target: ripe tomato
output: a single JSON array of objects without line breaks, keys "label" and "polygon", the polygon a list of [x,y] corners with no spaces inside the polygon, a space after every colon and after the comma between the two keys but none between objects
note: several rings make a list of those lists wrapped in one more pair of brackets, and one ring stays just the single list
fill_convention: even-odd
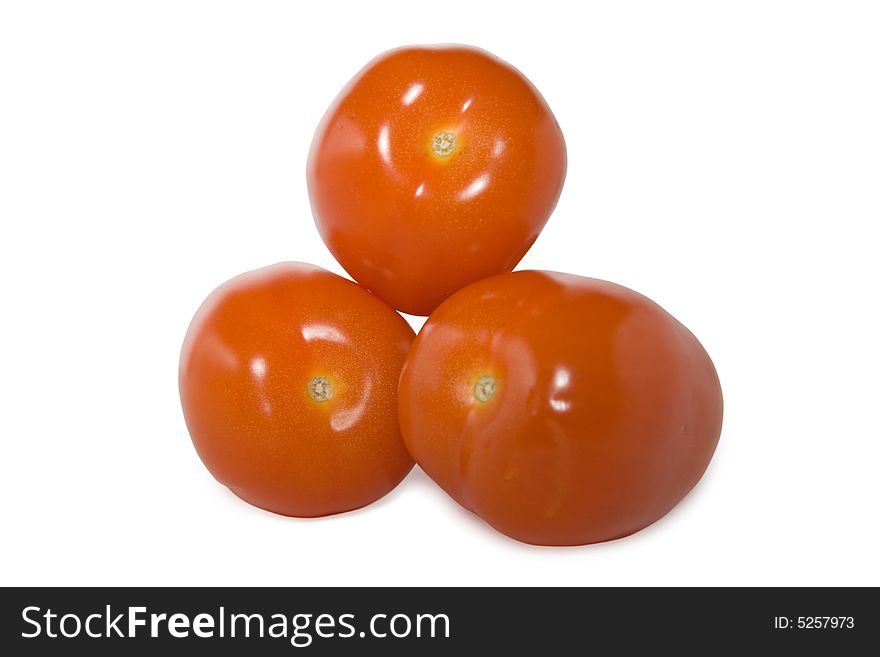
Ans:
[{"label": "ripe tomato", "polygon": [[478,514],[498,530],[523,542],[545,545],[579,545],[623,537],[645,527],[670,511],[700,479],[716,447],[721,428],[722,396],[715,368],[699,342],[684,326],[646,297],[612,283],[563,274],[523,271],[482,280],[454,294],[433,313],[414,342],[400,379],[399,412],[404,439],[417,464],[458,502]]},{"label": "ripe tomato", "polygon": [[542,96],[520,72],[488,53],[472,47],[407,47],[381,54],[358,73],[331,105],[316,132],[309,155],[307,179],[313,214],[321,235],[334,256],[354,278],[398,310],[426,316],[446,297],[468,283],[513,269],[537,237],[557,203],[566,173],[566,150],[561,130]]},{"label": "ripe tomato", "polygon": [[396,383],[414,333],[404,319],[360,286],[322,269],[301,263],[283,263],[237,276],[216,289],[199,308],[186,335],[180,360],[179,385],[184,415],[196,450],[210,472],[242,499],[264,509],[289,516],[321,516],[350,510],[369,504],[394,488],[414,465],[401,440],[396,413]]}]

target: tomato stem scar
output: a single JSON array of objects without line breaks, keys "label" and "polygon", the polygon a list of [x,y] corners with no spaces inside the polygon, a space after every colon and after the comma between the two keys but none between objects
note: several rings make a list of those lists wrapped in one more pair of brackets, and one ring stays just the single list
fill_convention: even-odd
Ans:
[{"label": "tomato stem scar", "polygon": [[452,154],[456,146],[456,139],[455,134],[449,131],[440,131],[433,136],[432,141],[432,150],[437,157],[445,158]]},{"label": "tomato stem scar", "polygon": [[308,384],[308,392],[311,399],[316,402],[320,403],[329,400],[333,395],[333,386],[330,380],[323,376],[319,375],[312,378]]},{"label": "tomato stem scar", "polygon": [[485,403],[492,399],[496,390],[496,381],[492,375],[484,375],[478,378],[474,386],[474,397],[480,402]]}]

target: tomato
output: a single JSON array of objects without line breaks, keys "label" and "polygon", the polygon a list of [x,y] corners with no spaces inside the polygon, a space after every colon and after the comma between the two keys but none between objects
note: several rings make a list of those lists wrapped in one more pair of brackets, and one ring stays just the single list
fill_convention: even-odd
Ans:
[{"label": "tomato", "polygon": [[480,281],[454,294],[431,315],[413,345],[402,373],[399,394],[399,413],[405,444],[424,471],[456,500],[500,531],[523,542],[544,545],[580,545],[624,537],[656,521],[676,505],[701,478],[720,438],[723,398],[714,365],[696,338],[681,324],[648,298],[616,284],[564,274],[522,271]]},{"label": "tomato", "polygon": [[322,516],[362,507],[383,496],[400,482],[414,464],[401,441],[396,412],[396,391],[400,371],[414,334],[403,318],[357,284],[319,268],[301,263],[283,263],[237,276],[216,289],[199,308],[186,335],[180,360],[179,387],[186,423],[199,456],[215,478],[248,503],[286,516]]},{"label": "tomato", "polygon": [[513,269],[538,236],[558,201],[565,177],[566,153],[563,135],[543,97],[520,72],[485,51],[467,47],[406,47],[379,55],[354,77],[332,104],[317,129],[309,155],[307,177],[313,215],[326,245],[350,275],[399,311],[426,316],[448,295],[469,283]]}]

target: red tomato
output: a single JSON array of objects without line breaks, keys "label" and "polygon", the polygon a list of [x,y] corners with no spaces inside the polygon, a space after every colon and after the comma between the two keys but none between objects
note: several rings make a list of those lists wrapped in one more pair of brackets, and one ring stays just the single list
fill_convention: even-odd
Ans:
[{"label": "red tomato", "polygon": [[558,201],[566,171],[566,145],[556,120],[539,92],[520,72],[488,53],[471,47],[405,47],[379,55],[353,78],[330,107],[315,134],[308,162],[308,186],[315,220],[323,239],[337,260],[354,278],[398,310],[426,316],[447,296],[471,282],[513,269],[537,237]]},{"label": "red tomato", "polygon": [[350,510],[369,504],[394,488],[414,465],[401,440],[396,413],[396,388],[403,361],[413,338],[412,328],[395,312],[358,285],[319,268],[301,263],[283,263],[240,275],[217,288],[199,308],[186,335],[180,360],[179,383],[184,416],[197,452],[211,473],[242,499],[264,509],[289,516],[321,516]]},{"label": "red tomato", "polygon": [[685,327],[648,298],[613,283],[563,274],[523,271],[479,281],[453,295],[431,315],[413,345],[402,374],[399,395],[399,413],[404,440],[419,466],[457,501],[506,534],[523,542],[545,545],[578,545],[624,537],[652,523],[672,509],[702,477],[720,436],[723,398],[714,366],[699,342]]}]

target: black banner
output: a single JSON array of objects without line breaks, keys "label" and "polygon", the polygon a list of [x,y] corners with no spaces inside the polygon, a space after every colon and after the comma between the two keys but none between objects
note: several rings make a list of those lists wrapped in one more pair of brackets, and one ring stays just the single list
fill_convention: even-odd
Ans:
[{"label": "black banner", "polygon": [[672,654],[711,654],[760,649],[788,654],[862,654],[870,646],[878,646],[878,604],[875,589],[809,588],[770,589],[632,588],[501,589],[421,588],[213,588],[191,589],[157,588],[23,588],[2,590],[0,647],[5,655],[58,654],[120,655],[141,652],[168,654],[298,654],[333,655],[370,653],[420,655],[468,654],[473,649],[510,650],[514,654],[549,654],[564,649],[588,653],[597,648],[614,648],[617,654],[631,654],[651,646]]}]

